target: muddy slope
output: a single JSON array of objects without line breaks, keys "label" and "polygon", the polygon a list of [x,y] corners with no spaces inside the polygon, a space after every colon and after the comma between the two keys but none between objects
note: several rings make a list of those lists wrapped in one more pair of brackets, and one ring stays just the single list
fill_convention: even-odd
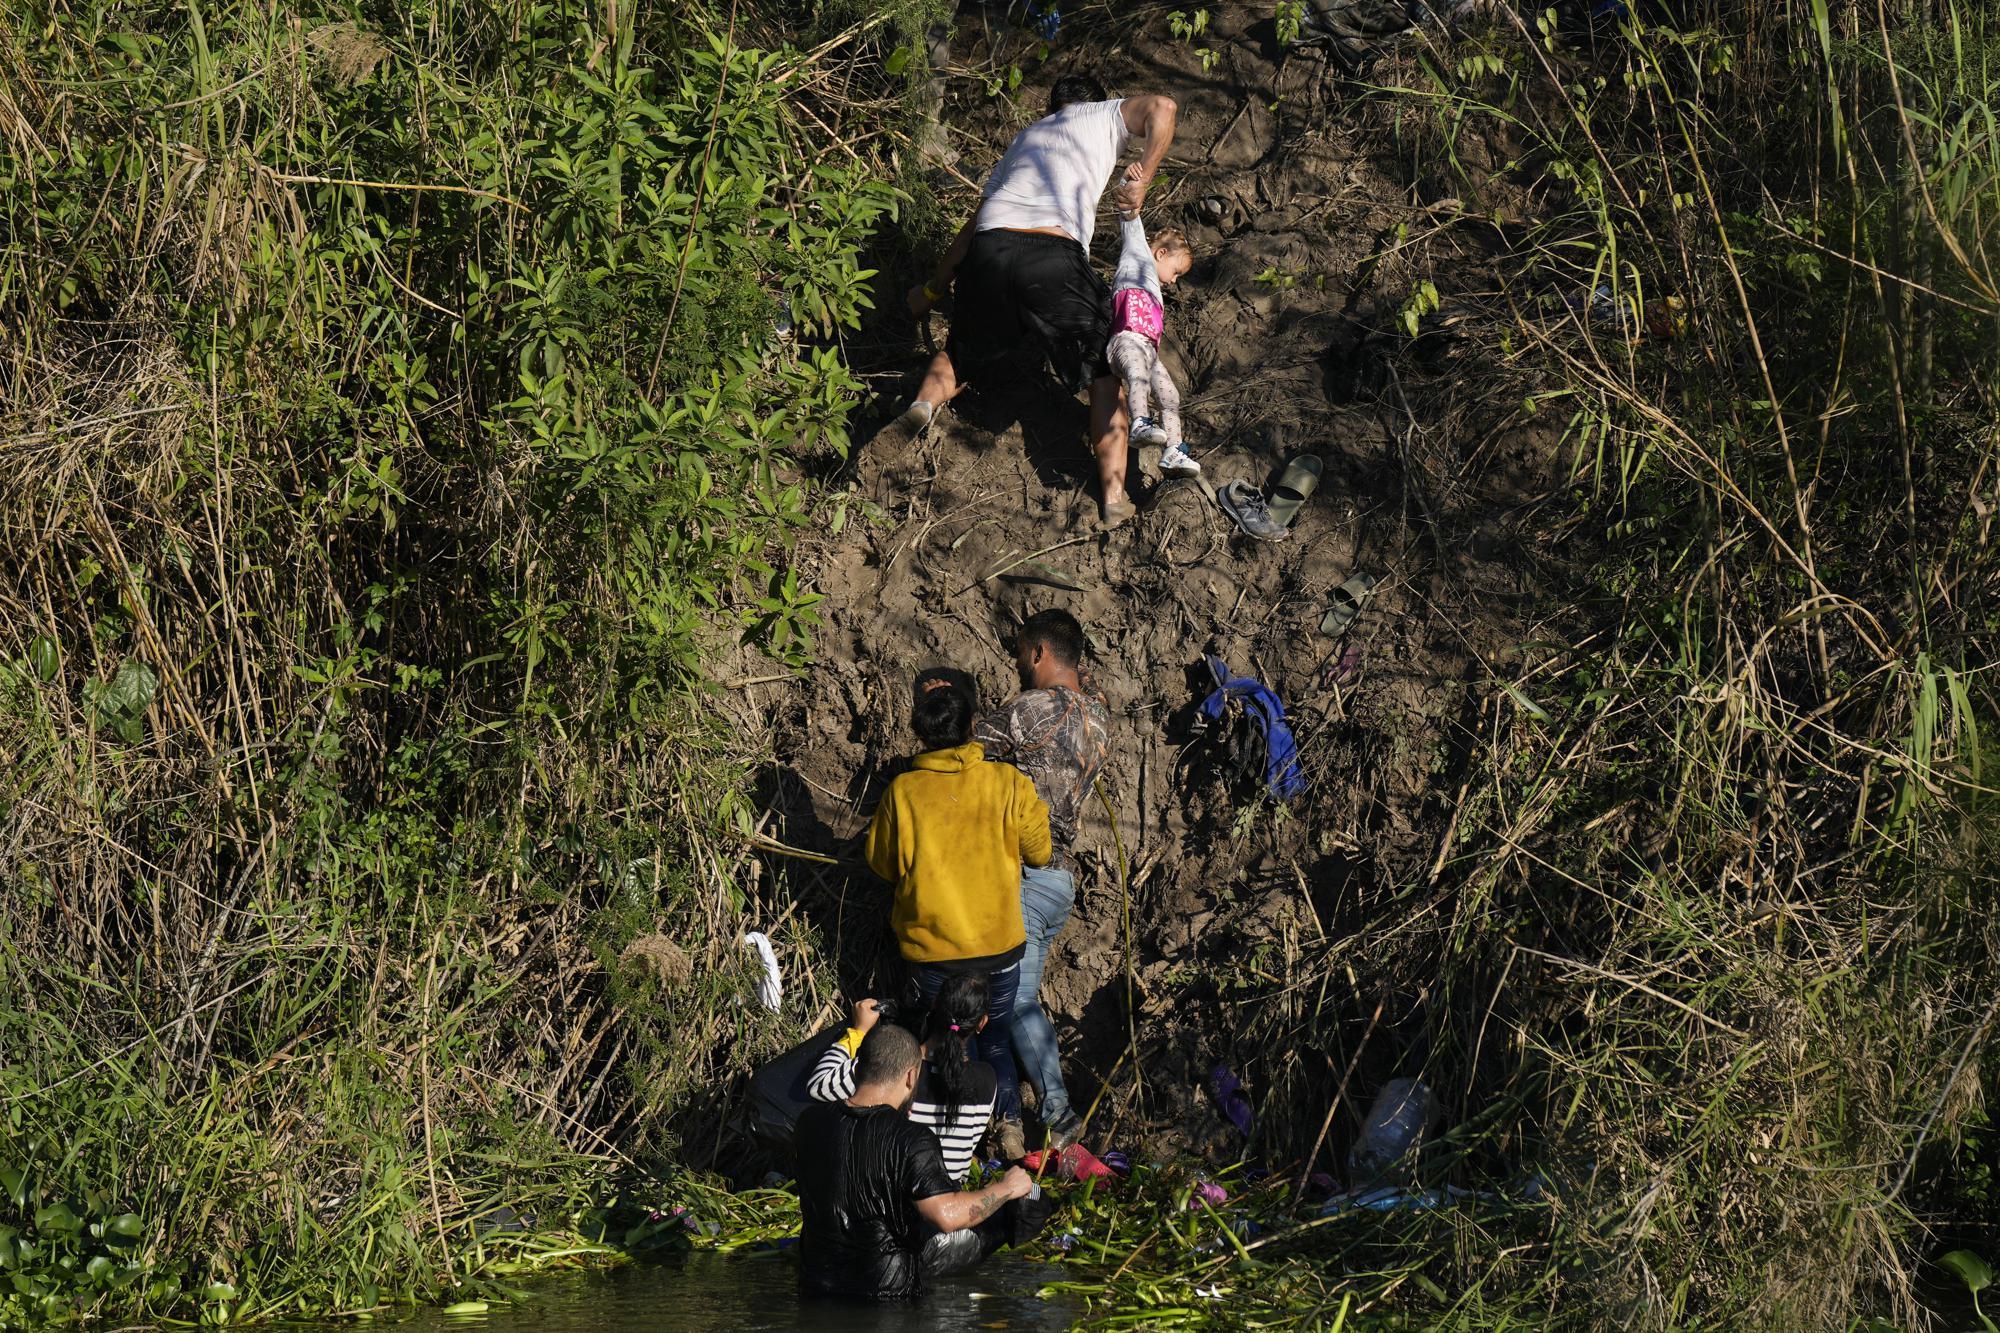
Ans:
[{"label": "muddy slope", "polygon": [[[1098,530],[1082,405],[1040,384],[995,385],[965,396],[925,441],[899,454],[860,445],[855,485],[876,510],[822,543],[813,570],[828,621],[818,669],[804,685],[754,686],[741,707],[775,720],[783,763],[769,786],[779,833],[794,845],[844,849],[909,750],[907,703],[912,673],[937,662],[973,670],[991,704],[1016,688],[1002,638],[1022,616],[1048,605],[1072,609],[1093,636],[1093,674],[1116,722],[1107,788],[1128,867],[1139,1019],[1128,1028],[1119,852],[1111,821],[1096,808],[1080,842],[1087,868],[1077,914],[1054,952],[1045,988],[1079,1095],[1093,1095],[1136,1029],[1151,1081],[1142,1100],[1114,1079],[1119,1130],[1212,1134],[1216,1119],[1192,1093],[1210,1063],[1234,1059],[1255,1085],[1266,1057],[1230,1046],[1242,1019],[1217,1002],[1224,978],[1275,974],[1431,871],[1453,819],[1469,730],[1495,666],[1529,633],[1550,552],[1527,523],[1534,501],[1554,486],[1553,434],[1514,417],[1520,402],[1476,305],[1503,240],[1416,180],[1398,126],[1321,55],[1277,49],[1269,18],[1231,5],[1212,10],[1210,67],[1151,10],[1138,28],[1093,10],[1074,18],[1044,64],[1031,38],[962,13],[947,112],[959,158],[958,207],[1058,74],[1090,64],[1117,91],[1166,90],[1182,105],[1179,140],[1148,206],[1152,226],[1182,226],[1198,251],[1194,272],[1168,295],[1168,350],[1187,399],[1187,439],[1212,480],[1270,481],[1293,452],[1318,452],[1326,479],[1284,544],[1246,539],[1191,481],[1154,485],[1137,521],[1109,534]],[[1224,782],[1188,743],[1205,651],[1275,686],[1293,713],[1311,789],[1284,810]],[[838,887],[839,908],[815,914],[840,952],[848,986],[869,985],[884,956],[878,893],[856,879]],[[923,357],[919,331],[904,325],[874,366],[884,413],[906,396]],[[1333,589],[1358,570],[1383,578],[1373,604],[1340,642],[1318,632]],[[1403,302],[1428,277],[1448,302],[1414,342],[1401,330]],[[1027,70],[1014,102],[989,97],[977,70]],[[1116,226],[1100,225],[1097,255],[1108,271]],[[1460,152],[1502,158],[1506,145],[1463,144]],[[990,578],[993,569],[1032,552],[1036,563]]]}]

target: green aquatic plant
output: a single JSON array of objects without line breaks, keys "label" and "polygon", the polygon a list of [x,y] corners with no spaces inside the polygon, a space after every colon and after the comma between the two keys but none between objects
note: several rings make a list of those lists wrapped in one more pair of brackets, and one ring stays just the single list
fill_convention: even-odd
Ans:
[{"label": "green aquatic plant", "polygon": [[157,1272],[146,1262],[141,1244],[147,1230],[137,1214],[114,1210],[97,1191],[89,1198],[67,1197],[51,1178],[60,1165],[38,1140],[15,1141],[12,1160],[0,1166],[0,1323],[53,1322],[87,1312],[100,1303],[115,1302],[131,1288],[144,1283],[149,1299],[174,1294],[177,1279]]}]

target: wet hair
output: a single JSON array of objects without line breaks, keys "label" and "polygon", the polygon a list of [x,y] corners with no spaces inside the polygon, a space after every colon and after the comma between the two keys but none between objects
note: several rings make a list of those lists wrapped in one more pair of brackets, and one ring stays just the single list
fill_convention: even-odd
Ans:
[{"label": "wet hair", "polygon": [[1091,75],[1079,74],[1066,74],[1055,81],[1050,88],[1048,114],[1053,115],[1072,104],[1109,101],[1104,85]]},{"label": "wet hair", "polygon": [[856,1086],[894,1082],[907,1073],[921,1058],[921,1050],[915,1037],[905,1029],[893,1023],[877,1022],[864,1038],[858,1052],[855,1071]]},{"label": "wet hair", "polygon": [[985,974],[958,974],[947,979],[940,990],[926,1023],[924,1038],[929,1050],[928,1061],[934,1083],[941,1094],[944,1124],[954,1124],[961,1106],[968,1100],[971,1059],[967,1049],[989,1004],[989,981]]},{"label": "wet hair", "polygon": [[1046,647],[1064,666],[1075,668],[1082,662],[1085,646],[1085,636],[1081,625],[1071,613],[1057,607],[1033,614],[1023,623],[1016,639],[1017,649],[1038,644]]},{"label": "wet hair", "polygon": [[1178,229],[1169,228],[1160,231],[1151,237],[1151,245],[1154,250],[1183,254],[1192,259],[1193,255],[1192,247],[1186,236]]},{"label": "wet hair", "polygon": [[920,681],[912,718],[913,729],[926,750],[946,749],[964,744],[970,737],[976,711],[976,694],[967,683],[938,675]]}]

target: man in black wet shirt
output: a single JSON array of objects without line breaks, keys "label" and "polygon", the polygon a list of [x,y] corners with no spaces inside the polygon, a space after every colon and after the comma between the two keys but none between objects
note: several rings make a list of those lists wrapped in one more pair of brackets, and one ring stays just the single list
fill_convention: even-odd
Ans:
[{"label": "man in black wet shirt", "polygon": [[882,1023],[871,1029],[858,1054],[855,1093],[844,1102],[815,1104],[804,1112],[797,1125],[798,1182],[802,1216],[801,1287],[806,1293],[881,1299],[904,1299],[920,1292],[925,1272],[925,1245],[937,1236],[977,1228],[1013,1200],[1033,1193],[1031,1178],[1017,1165],[997,1182],[972,1193],[958,1190],[945,1170],[938,1142],[928,1129],[909,1120],[905,1113],[919,1074],[922,1053],[915,1037],[897,1025]]}]

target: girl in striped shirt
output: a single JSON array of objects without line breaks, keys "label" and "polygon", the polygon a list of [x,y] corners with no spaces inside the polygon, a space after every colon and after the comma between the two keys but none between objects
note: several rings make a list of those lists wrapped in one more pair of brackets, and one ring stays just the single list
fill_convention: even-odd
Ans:
[{"label": "girl in striped shirt", "polygon": [[[946,980],[927,1018],[922,1036],[925,1058],[908,1112],[910,1120],[929,1128],[938,1140],[946,1171],[956,1183],[965,1183],[976,1148],[992,1117],[997,1088],[993,1068],[971,1058],[971,1042],[986,1021],[988,982],[984,974],[957,974]],[[863,999],[852,1008],[849,1031],[824,1054],[807,1082],[811,1096],[818,1101],[839,1102],[852,1095],[855,1085],[855,1059],[864,1035],[880,1019],[880,1006],[874,999]]]}]

